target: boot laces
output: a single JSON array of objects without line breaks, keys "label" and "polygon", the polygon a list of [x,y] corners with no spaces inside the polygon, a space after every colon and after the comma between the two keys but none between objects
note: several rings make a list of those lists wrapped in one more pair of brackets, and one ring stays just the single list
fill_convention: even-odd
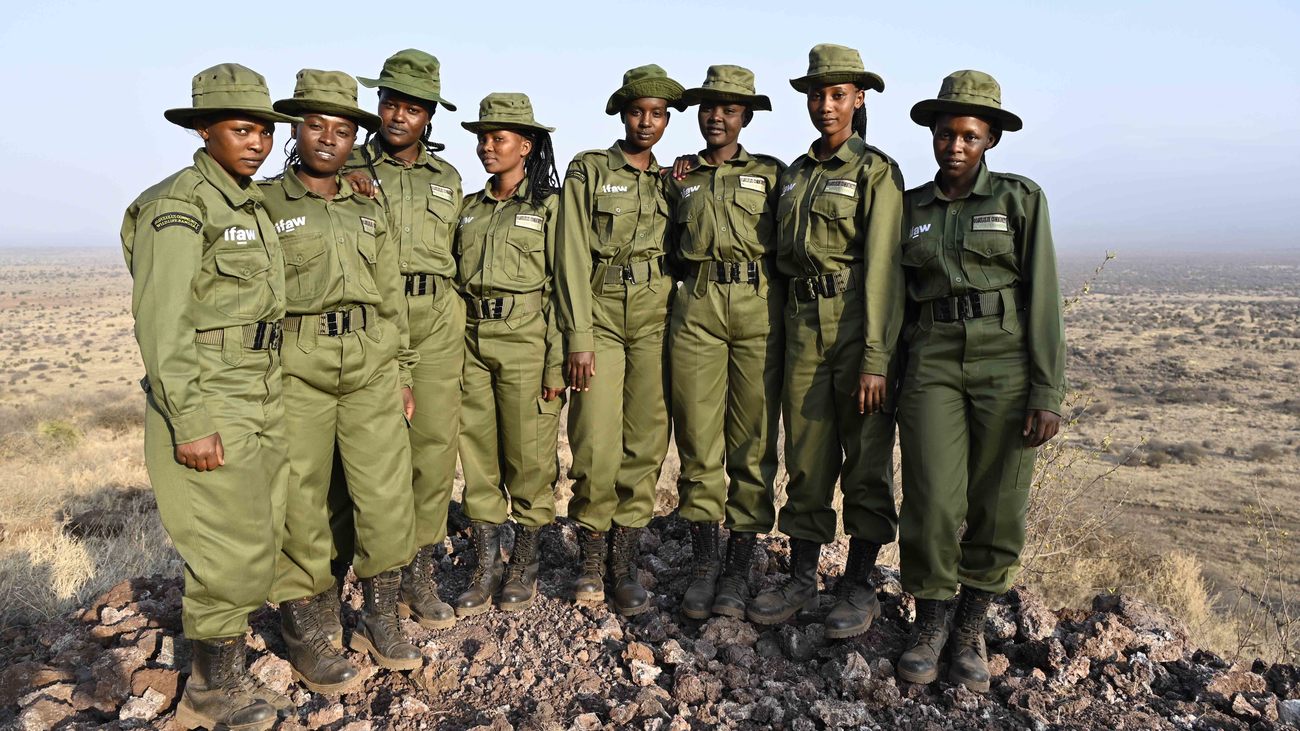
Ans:
[{"label": "boot laces", "polygon": [[440,601],[435,589],[432,577],[433,569],[436,564],[434,557],[435,546],[429,545],[420,548],[406,573],[406,586],[417,598],[422,603],[435,603]]},{"label": "boot laces", "polygon": [[611,558],[611,572],[615,579],[620,579],[632,576],[635,569],[635,553],[638,536],[634,529],[619,528],[615,530],[613,550]]},{"label": "boot laces", "polygon": [[488,556],[489,550],[489,540],[486,530],[474,530],[472,534],[475,549],[476,563],[470,579],[470,584],[476,584],[485,580],[491,570],[492,558]]},{"label": "boot laces", "polygon": [[980,595],[962,597],[962,610],[957,632],[963,644],[974,644],[983,637],[983,632],[987,619],[987,611],[990,598]]},{"label": "boot laces", "polygon": [[943,618],[944,604],[940,602],[927,602],[918,606],[917,624],[918,628],[918,641],[922,643],[932,643],[938,640],[943,632]]},{"label": "boot laces", "polygon": [[326,657],[334,657],[342,655],[330,642],[322,624],[318,612],[331,611],[323,604],[318,604],[317,597],[312,597],[302,604],[291,603],[289,607],[294,623],[306,643],[315,654]]},{"label": "boot laces", "polygon": [[582,559],[581,570],[582,574],[594,574],[598,575],[602,573],[605,560],[605,538],[603,534],[592,532],[584,532],[581,537],[581,553]]},{"label": "boot laces", "polygon": [[524,572],[534,559],[539,531],[517,528],[515,536],[515,544],[508,564],[506,568],[503,583],[522,580]]}]

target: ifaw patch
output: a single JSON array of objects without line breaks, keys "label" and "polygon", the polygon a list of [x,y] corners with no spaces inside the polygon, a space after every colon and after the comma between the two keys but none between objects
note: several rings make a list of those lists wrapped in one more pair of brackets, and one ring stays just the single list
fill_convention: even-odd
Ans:
[{"label": "ifaw patch", "polygon": [[360,219],[361,225],[364,232],[371,235],[375,235],[376,231],[376,223],[374,219],[362,216]]},{"label": "ifaw patch", "polygon": [[741,175],[739,178],[739,184],[740,188],[765,193],[767,192],[767,180],[759,176]]},{"label": "ifaw patch", "polygon": [[514,226],[542,232],[544,223],[544,218],[540,216],[529,214],[516,214]]},{"label": "ifaw patch", "polygon": [[845,179],[833,179],[826,182],[824,190],[827,193],[832,193],[850,197],[856,197],[857,182]]},{"label": "ifaw patch", "polygon": [[972,231],[992,231],[1005,232],[1009,231],[1008,218],[1006,214],[987,214],[972,217]]},{"label": "ifaw patch", "polygon": [[161,214],[154,218],[151,222],[156,231],[160,231],[165,228],[172,226],[181,226],[189,229],[195,233],[198,233],[202,227],[200,220],[193,216],[187,214],[176,212],[170,212]]},{"label": "ifaw patch", "polygon": [[449,202],[453,200],[453,192],[450,188],[431,183],[430,184],[430,191],[433,196]]}]

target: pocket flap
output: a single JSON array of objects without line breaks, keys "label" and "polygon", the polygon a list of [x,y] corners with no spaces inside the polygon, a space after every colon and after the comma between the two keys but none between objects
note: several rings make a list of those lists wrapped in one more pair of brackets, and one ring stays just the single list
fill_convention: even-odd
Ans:
[{"label": "pocket flap", "polygon": [[542,232],[518,226],[510,226],[506,234],[507,243],[525,253],[535,252],[544,249],[544,237]]},{"label": "pocket flap", "polygon": [[597,196],[595,200],[595,211],[612,215],[622,215],[633,212],[638,208],[635,199],[626,197],[612,196]]},{"label": "pocket flap", "polygon": [[377,246],[375,236],[363,233],[358,236],[358,251],[366,260],[369,264],[373,264],[377,263]]},{"label": "pocket flap", "polygon": [[937,255],[940,243],[936,238],[923,238],[906,242],[903,247],[901,263],[905,267],[921,267]]},{"label": "pocket flap", "polygon": [[810,207],[812,212],[830,219],[840,219],[852,216],[856,209],[857,203],[856,199],[836,194],[821,194],[814,198]]},{"label": "pocket flap", "polygon": [[259,274],[266,271],[270,266],[269,258],[265,251],[260,249],[218,251],[214,254],[218,270],[223,274],[243,280],[250,279]]},{"label": "pocket flap", "polygon": [[451,202],[437,198],[431,197],[428,199],[427,210],[439,219],[445,223],[451,223],[458,220],[452,206]]},{"label": "pocket flap", "polygon": [[1011,254],[1014,250],[1014,238],[1010,232],[968,232],[965,237],[963,243],[963,248],[970,253],[986,258]]},{"label": "pocket flap", "polygon": [[287,265],[298,266],[304,266],[325,252],[323,237],[320,233],[309,233],[296,235],[281,235],[280,240],[284,253],[284,260]]},{"label": "pocket flap", "polygon": [[766,206],[766,197],[760,193],[743,191],[737,191],[733,202],[742,209],[751,214],[758,215],[762,214]]}]

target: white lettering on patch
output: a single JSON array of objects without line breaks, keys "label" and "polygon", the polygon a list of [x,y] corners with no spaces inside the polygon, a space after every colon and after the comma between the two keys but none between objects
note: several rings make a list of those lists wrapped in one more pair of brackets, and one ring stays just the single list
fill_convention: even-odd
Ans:
[{"label": "white lettering on patch", "polygon": [[224,231],[223,238],[226,241],[233,241],[241,244],[256,240],[257,238],[257,231],[252,229],[245,229],[237,227],[230,227]]},{"label": "white lettering on patch", "polygon": [[972,217],[972,231],[994,231],[1005,232],[1009,231],[1008,218],[1006,214],[987,214]]},{"label": "white lettering on patch", "polygon": [[516,214],[514,225],[520,227],[536,231],[543,231],[544,218],[538,215],[526,214]]},{"label": "white lettering on patch", "polygon": [[739,178],[739,188],[756,191],[762,193],[766,193],[767,189],[767,180],[759,176],[741,175]]},{"label": "white lettering on patch", "polygon": [[790,192],[796,187],[796,183],[790,183],[784,186],[783,185],[780,195],[783,196]]},{"label": "white lettering on patch", "polygon": [[918,238],[920,235],[929,231],[931,227],[930,222],[913,227],[910,231],[910,238],[913,239]]},{"label": "white lettering on patch", "polygon": [[607,193],[623,193],[628,192],[628,186],[624,185],[613,185],[607,184],[602,187],[602,192]]},{"label": "white lettering on patch", "polygon": [[700,189],[700,185],[696,185],[687,187],[681,189],[680,197],[683,199],[689,198],[693,193]]},{"label": "white lettering on patch", "polygon": [[827,181],[824,188],[824,192],[837,194],[849,197],[856,197],[857,182],[845,179],[832,179]]},{"label": "white lettering on patch", "polygon": [[474,220],[475,216],[462,216],[459,221],[459,226],[457,227],[462,227],[470,223]]},{"label": "white lettering on patch", "polygon": [[276,222],[274,226],[276,232],[280,234],[289,233],[301,227],[305,226],[306,220],[305,215],[288,219],[282,219]]},{"label": "white lettering on patch", "polygon": [[430,183],[430,191],[433,196],[449,202],[453,200],[453,192],[450,188]]}]

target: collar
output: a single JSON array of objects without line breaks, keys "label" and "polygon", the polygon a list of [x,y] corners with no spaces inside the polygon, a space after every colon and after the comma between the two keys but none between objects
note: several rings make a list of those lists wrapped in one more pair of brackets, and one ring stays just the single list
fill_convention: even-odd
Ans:
[{"label": "collar", "polygon": [[813,164],[825,164],[835,160],[842,162],[852,162],[863,155],[867,151],[867,146],[864,140],[856,134],[852,134],[827,160],[819,160],[816,156],[816,148],[818,141],[813,142],[804,156]]},{"label": "collar", "polygon": [[[377,163],[387,163],[406,168],[406,163],[387,153],[383,148],[377,135],[371,142],[369,147],[372,154],[372,159]],[[421,149],[416,159],[410,167],[423,166],[433,169],[437,169],[437,162],[421,142]]]},{"label": "collar", "polygon": [[[992,194],[992,175],[988,169],[985,161],[981,160],[980,166],[977,172],[976,178],[971,190],[966,197],[973,196],[986,197]],[[938,174],[936,173],[935,179],[923,187],[919,195],[918,205],[928,205],[940,200],[947,202],[951,200],[944,196],[941,192],[938,185]]]},{"label": "collar", "polygon": [[201,148],[194,153],[193,160],[194,166],[208,183],[218,190],[233,208],[241,207],[251,200],[258,202],[263,200],[262,194],[249,178],[239,182],[235,180],[211,158],[205,149]]},{"label": "collar", "polygon": [[527,200],[529,188],[529,181],[526,176],[520,183],[513,194],[504,201],[499,201],[491,195],[491,177],[489,177],[480,195],[480,199],[487,204],[493,204],[515,200],[523,201]]},{"label": "collar", "polygon": [[[727,160],[724,164],[733,165],[742,165],[746,164],[754,159],[742,146],[738,146],[738,151],[733,157]],[[696,159],[697,167],[714,167],[706,160],[702,154],[696,154]]]},{"label": "collar", "polygon": [[[281,182],[284,191],[287,197],[292,200],[297,200],[309,195],[316,197],[322,197],[308,189],[291,168],[285,172]],[[335,177],[339,184],[339,192],[333,200],[340,200],[348,198],[355,194],[347,179],[339,175]]]},{"label": "collar", "polygon": [[[619,141],[615,141],[613,145],[607,150],[608,155],[607,158],[608,165],[611,170],[618,170],[625,167],[631,168],[640,172],[640,170],[631,165],[626,155],[622,149]],[[660,167],[652,151],[650,164],[645,172],[657,174]]]}]

